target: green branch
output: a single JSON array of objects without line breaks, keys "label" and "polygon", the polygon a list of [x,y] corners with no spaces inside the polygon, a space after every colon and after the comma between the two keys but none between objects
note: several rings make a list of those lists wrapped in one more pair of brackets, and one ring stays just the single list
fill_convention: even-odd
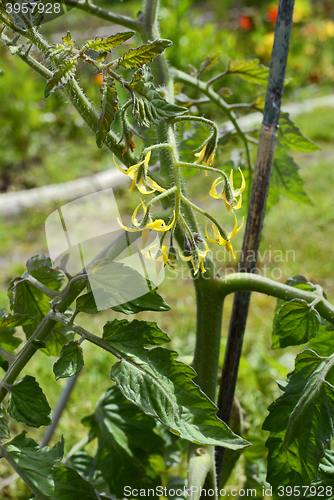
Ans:
[{"label": "green branch", "polygon": [[323,296],[319,297],[319,291],[311,292],[303,290],[284,284],[275,281],[256,274],[240,272],[242,273],[237,273],[229,274],[224,278],[220,279],[217,286],[223,297],[229,294],[241,291],[253,291],[262,293],[282,300],[289,301],[295,299],[300,299],[305,300],[308,304],[312,304],[314,301],[314,307],[322,317],[332,323],[334,323],[334,306],[327,301]]},{"label": "green branch", "polygon": [[[73,78],[66,84],[64,88],[60,90],[68,99],[73,106],[78,112],[94,135],[98,127],[98,114],[95,110],[76,80]],[[123,155],[124,144],[120,144],[119,138],[114,132],[109,131],[106,138],[105,143],[109,150],[128,165],[137,163],[137,159],[130,151],[126,151]],[[16,54],[40,75],[48,81],[53,76],[52,72],[30,55],[20,51]],[[30,29],[23,35],[28,39],[47,57],[49,46],[46,40],[34,29]],[[59,59],[55,57],[51,59],[56,68],[59,64]],[[10,39],[3,35],[1,36],[5,42],[10,42]]]},{"label": "green branch", "polygon": [[172,76],[175,80],[198,90],[208,97],[225,115],[228,119],[234,126],[237,133],[244,144],[246,152],[247,161],[250,172],[252,168],[252,163],[250,153],[249,146],[247,138],[241,129],[233,113],[233,105],[231,106],[226,103],[208,84],[201,81],[193,77],[182,71],[174,69],[170,70]]},{"label": "green branch", "polygon": [[120,25],[135,31],[140,32],[142,31],[142,27],[140,22],[133,19],[129,17],[120,14],[116,14],[101,8],[87,1],[78,2],[75,0],[64,0],[64,3],[70,7],[73,7],[77,8],[106,21]]}]

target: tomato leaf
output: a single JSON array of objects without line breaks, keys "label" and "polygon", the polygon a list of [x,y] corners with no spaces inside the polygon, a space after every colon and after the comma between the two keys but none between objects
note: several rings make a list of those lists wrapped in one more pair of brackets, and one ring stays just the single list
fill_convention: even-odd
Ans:
[{"label": "tomato leaf", "polygon": [[170,40],[162,39],[157,39],[152,42],[147,43],[140,46],[136,48],[132,48],[127,52],[118,60],[119,64],[126,68],[135,69],[143,66],[143,65],[152,61],[154,57],[155,57],[162,53],[168,47],[172,45],[172,43]]},{"label": "tomato leaf", "polygon": [[126,398],[136,404],[147,414],[156,418],[171,431],[183,438],[197,443],[222,446],[233,449],[239,449],[248,445],[247,441],[237,436],[220,420],[216,416],[217,408],[192,380],[195,375],[194,370],[189,366],[176,360],[177,352],[158,347],[169,338],[153,323],[138,321],[129,322],[125,320],[119,321],[115,320],[104,325],[103,340],[121,355],[122,359],[112,367],[111,377],[117,384]]},{"label": "tomato leaf", "polygon": [[84,364],[83,351],[78,342],[72,340],[62,347],[59,358],[53,367],[53,371],[56,379],[70,377],[77,375],[81,370]]},{"label": "tomato leaf", "polygon": [[299,345],[307,342],[318,333],[320,325],[320,316],[318,312],[304,300],[300,299],[295,299],[284,303],[279,309],[275,316],[273,331],[273,348],[281,348],[293,345]]},{"label": "tomato leaf", "polygon": [[13,418],[19,422],[23,422],[32,427],[39,427],[43,425],[49,425],[52,423],[51,416],[51,409],[43,392],[35,378],[29,375],[26,375],[16,383],[9,386],[10,392],[10,397],[8,405],[8,412]]},{"label": "tomato leaf", "polygon": [[319,462],[325,451],[326,444],[332,439],[334,428],[334,387],[324,379],[333,365],[333,356],[326,358],[318,356],[315,352],[308,349],[297,355],[294,371],[289,374],[286,382],[278,384],[284,393],[269,406],[269,414],[263,425],[263,429],[271,432],[266,444],[269,451],[268,458],[268,472],[267,479],[273,487],[274,499],[279,498],[277,487],[310,485],[317,477]]}]

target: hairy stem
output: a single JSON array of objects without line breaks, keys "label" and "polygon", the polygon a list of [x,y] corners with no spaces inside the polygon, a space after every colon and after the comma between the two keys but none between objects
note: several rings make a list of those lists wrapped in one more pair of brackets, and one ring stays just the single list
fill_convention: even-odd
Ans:
[{"label": "hairy stem", "polygon": [[109,22],[114,23],[139,32],[142,30],[141,23],[135,20],[130,17],[119,14],[113,13],[97,6],[92,3],[85,1],[78,2],[75,0],[63,0],[65,4],[71,7],[75,7],[99,18],[105,20]]}]

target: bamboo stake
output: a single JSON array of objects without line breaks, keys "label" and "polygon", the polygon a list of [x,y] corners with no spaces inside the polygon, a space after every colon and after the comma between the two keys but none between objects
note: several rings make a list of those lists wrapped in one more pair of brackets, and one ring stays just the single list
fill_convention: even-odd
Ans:
[{"label": "bamboo stake", "polygon": [[[279,4],[274,39],[262,126],[260,136],[248,214],[242,252],[238,271],[252,273],[256,267],[257,257],[261,236],[276,146],[278,126],[290,40],[294,7],[294,0],[279,0]],[[229,425],[231,415],[244,334],[250,300],[251,292],[236,292],[234,299],[220,388],[218,403],[218,416]],[[216,465],[217,483],[219,486],[224,457],[225,448],[216,447]]]}]

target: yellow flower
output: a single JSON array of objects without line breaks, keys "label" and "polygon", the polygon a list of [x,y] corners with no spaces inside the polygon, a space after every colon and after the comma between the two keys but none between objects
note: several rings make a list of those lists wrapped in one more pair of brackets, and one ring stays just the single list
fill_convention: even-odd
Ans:
[{"label": "yellow flower", "polygon": [[[155,264],[156,270],[157,277],[163,265],[166,265],[175,271],[175,266],[170,262],[168,254],[168,247],[164,245],[161,247],[155,244],[153,244],[144,251],[142,249],[142,253],[147,259],[155,261],[156,265]],[[152,251],[155,249],[154,254]]]},{"label": "yellow flower", "polygon": [[205,229],[206,238],[211,242],[219,245],[220,246],[225,246],[227,250],[232,256],[233,260],[235,257],[232,245],[230,241],[232,237],[236,235],[239,232],[243,225],[244,219],[242,220],[242,224],[238,227],[237,219],[233,211],[232,211],[235,218],[235,224],[234,228],[230,234],[227,234],[227,239],[224,238],[221,234],[217,226],[213,223],[212,222],[212,226],[214,238],[210,238],[207,231],[207,223]]},{"label": "yellow flower", "polygon": [[193,249],[192,254],[189,256],[183,256],[179,250],[179,252],[180,256],[183,261],[190,261],[192,264],[194,270],[194,274],[195,276],[200,269],[202,273],[205,273],[206,271],[204,267],[204,263],[203,260],[208,254],[210,250],[206,242],[204,240],[203,242],[206,248],[202,251],[197,248]]},{"label": "yellow flower", "polygon": [[198,153],[196,153],[193,155],[199,158],[194,162],[195,164],[199,163],[203,163],[206,166],[211,166],[213,163],[214,158],[215,154],[215,150],[214,150],[211,152],[207,152],[207,148],[208,144],[206,144],[202,150]]},{"label": "yellow flower", "polygon": [[[240,168],[239,168],[242,178],[242,183],[239,189],[234,190],[233,181],[233,170],[231,170],[230,177],[228,181],[226,174],[225,177],[220,177],[215,180],[210,190],[210,194],[213,198],[218,199],[224,200],[228,213],[230,213],[231,207],[238,210],[241,206],[242,198],[242,193],[244,190],[246,185],[244,177],[242,172]],[[217,192],[217,186],[223,182],[223,189],[220,195]],[[239,195],[240,197],[239,201],[235,200]]]},{"label": "yellow flower", "polygon": [[217,134],[213,133],[205,143],[204,146],[200,152],[194,154],[198,159],[194,162],[195,164],[199,163],[203,163],[206,166],[211,166],[213,163],[215,152],[217,145]]},{"label": "yellow flower", "polygon": [[156,191],[164,192],[166,190],[160,186],[152,179],[148,175],[148,165],[151,155],[151,150],[146,155],[144,160],[132,166],[127,170],[125,170],[119,166],[116,162],[114,156],[114,162],[117,168],[123,173],[129,176],[132,180],[130,191],[136,186],[141,193],[146,194],[150,194]]},{"label": "yellow flower", "polygon": [[[132,221],[133,227],[127,227],[121,223],[118,218],[118,222],[123,229],[130,232],[142,231],[147,228],[160,232],[165,232],[171,229],[175,222],[175,210],[174,213],[173,218],[169,225],[166,225],[165,221],[161,219],[157,219],[153,221],[151,217],[147,217],[147,222],[143,223],[146,218],[147,209],[143,201],[136,207],[133,213],[132,217]],[[144,213],[144,217],[141,222],[138,222],[137,217],[137,213],[140,206],[142,206]]]}]

